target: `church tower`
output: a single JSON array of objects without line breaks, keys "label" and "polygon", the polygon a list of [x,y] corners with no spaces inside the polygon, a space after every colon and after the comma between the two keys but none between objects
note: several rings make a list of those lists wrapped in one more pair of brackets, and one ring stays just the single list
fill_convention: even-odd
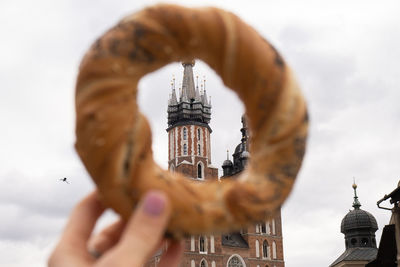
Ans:
[{"label": "church tower", "polygon": [[182,86],[179,91],[178,97],[175,88],[175,80],[171,84],[172,90],[168,104],[168,127],[166,130],[168,134],[168,165],[170,171],[176,171],[182,173],[190,178],[198,180],[205,180],[218,179],[218,169],[211,165],[211,142],[210,135],[212,131],[209,125],[211,117],[211,104],[207,97],[205,86],[205,81],[203,81],[202,87],[200,92],[198,85],[198,78],[195,86],[193,71],[194,61],[192,62],[186,62],[182,63],[184,68]]},{"label": "church tower", "polygon": [[375,233],[378,229],[377,221],[372,214],[360,208],[361,204],[358,199],[357,192],[357,186],[354,182],[353,187],[354,193],[353,210],[350,210],[342,220],[341,225],[341,231],[345,236],[345,252],[330,265],[330,267],[345,267],[349,266],[354,267],[364,267],[369,262],[376,258],[378,250],[376,244]]}]

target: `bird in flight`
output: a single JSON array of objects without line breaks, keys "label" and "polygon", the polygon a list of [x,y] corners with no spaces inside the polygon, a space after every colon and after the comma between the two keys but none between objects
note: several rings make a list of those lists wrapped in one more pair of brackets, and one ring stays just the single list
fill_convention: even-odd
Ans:
[{"label": "bird in flight", "polygon": [[67,183],[68,185],[69,183],[69,182],[65,176],[64,178],[60,178],[59,180]]}]

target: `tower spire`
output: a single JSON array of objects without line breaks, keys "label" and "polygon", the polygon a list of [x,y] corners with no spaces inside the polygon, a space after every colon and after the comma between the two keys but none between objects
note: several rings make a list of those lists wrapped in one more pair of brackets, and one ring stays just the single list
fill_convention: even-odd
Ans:
[{"label": "tower spire", "polygon": [[352,207],[353,206],[355,210],[359,210],[361,206],[361,203],[359,202],[356,190],[357,188],[357,184],[355,182],[355,178],[353,178],[353,184],[352,186],[354,190],[354,199],[353,203]]},{"label": "tower spire", "polygon": [[182,85],[183,97],[184,95],[183,100],[190,101],[195,100],[196,98],[196,92],[194,82],[193,71],[192,67],[194,66],[195,62],[193,61],[191,62],[183,62],[182,64],[184,68],[184,72]]},{"label": "tower spire", "polygon": [[[203,90],[203,84],[199,79],[194,80],[193,71],[194,61],[190,62],[183,62],[182,65],[184,69],[182,82],[177,89],[174,76],[171,85],[171,91],[168,103],[168,123],[169,128],[178,123],[186,123],[190,122],[203,123],[207,128],[211,118],[211,107],[206,100],[207,96],[203,91],[200,95],[199,88],[199,81]],[[196,80],[198,84],[195,84]],[[209,128],[209,129],[211,133],[211,128]]]}]

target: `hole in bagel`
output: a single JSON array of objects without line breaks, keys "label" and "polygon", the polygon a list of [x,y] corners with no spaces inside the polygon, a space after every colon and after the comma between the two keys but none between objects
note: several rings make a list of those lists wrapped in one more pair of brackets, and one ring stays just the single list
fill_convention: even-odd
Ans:
[{"label": "hole in bagel", "polygon": [[[232,155],[235,151],[235,149],[241,142],[242,134],[240,130],[242,126],[241,118],[244,113],[244,105],[234,92],[225,86],[219,76],[205,63],[197,59],[193,68],[194,85],[198,85],[200,94],[204,83],[207,96],[211,98],[211,119],[208,125],[213,130],[210,135],[211,143],[211,165],[218,169],[218,177],[223,176],[222,164],[227,158],[227,150],[229,150],[229,159],[233,160]],[[175,77],[175,90],[179,102],[180,90],[184,73],[184,68],[181,63],[172,63],[156,71],[147,75],[140,80],[138,87],[138,103],[141,111],[147,118],[151,126],[153,156],[156,163],[164,169],[174,168],[168,161],[169,151],[167,127],[168,129],[167,115],[168,103],[172,90],[171,83]],[[198,147],[197,144],[193,144],[194,152],[188,151],[188,155],[205,156],[197,151]],[[198,137],[197,127],[191,134],[197,140],[205,137],[201,135]],[[196,176],[205,175],[200,173],[196,170]]]}]

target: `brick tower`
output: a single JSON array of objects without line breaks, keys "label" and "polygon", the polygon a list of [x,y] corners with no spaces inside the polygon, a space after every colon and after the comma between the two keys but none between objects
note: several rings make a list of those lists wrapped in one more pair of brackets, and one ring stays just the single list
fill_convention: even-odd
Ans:
[{"label": "brick tower", "polygon": [[[218,179],[218,169],[211,165],[211,156],[210,135],[212,131],[209,125],[211,117],[211,104],[208,100],[204,84],[199,91],[198,83],[194,84],[193,70],[194,62],[182,64],[184,68],[182,86],[179,91],[179,98],[175,90],[175,80],[172,84],[171,94],[168,104],[168,126],[167,130],[169,143],[168,162],[169,170],[183,173],[189,179],[193,179],[199,182]],[[193,235],[185,239],[184,246],[185,246],[183,258],[180,267],[284,267],[281,214],[279,210],[275,218],[251,226],[238,232],[222,235]],[[248,160],[251,156],[248,150],[249,145],[248,130],[245,118],[242,117],[243,126],[241,130],[242,134],[241,142],[236,146],[233,156],[233,162],[228,158],[222,163],[223,175],[219,180],[222,184],[226,179],[235,179],[243,171]],[[162,249],[155,254],[145,266],[150,267],[157,267],[161,258]]]},{"label": "brick tower", "polygon": [[168,104],[168,127],[167,129],[169,144],[168,162],[169,170],[180,172],[193,179],[203,180],[218,179],[218,169],[211,165],[211,152],[210,135],[212,131],[209,125],[211,117],[211,104],[207,98],[206,89],[202,87],[201,93],[198,89],[198,81],[195,87],[193,72],[194,62],[182,63],[184,69],[182,86],[178,101],[175,89],[175,82],[171,83],[172,91]]}]

